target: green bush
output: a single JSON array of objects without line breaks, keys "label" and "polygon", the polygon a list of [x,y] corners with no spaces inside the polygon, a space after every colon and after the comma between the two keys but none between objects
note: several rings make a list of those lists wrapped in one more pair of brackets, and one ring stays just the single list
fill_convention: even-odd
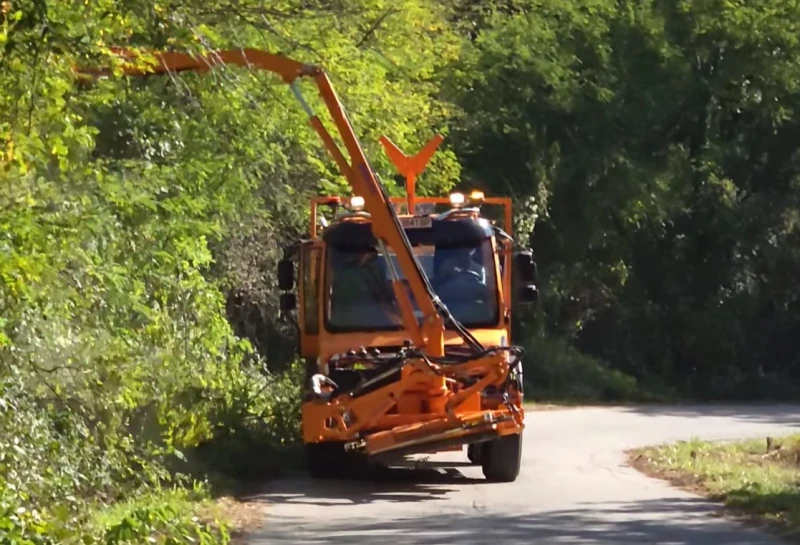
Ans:
[{"label": "green bush", "polygon": [[525,352],[523,365],[526,395],[538,401],[620,401],[641,400],[645,395],[635,379],[611,368],[605,363],[579,351],[573,347],[564,339],[532,336],[522,341]]},{"label": "green bush", "polygon": [[[130,500],[99,513],[93,521],[94,533],[102,537],[101,542],[107,545],[122,545],[144,543],[152,543],[162,545],[176,545],[184,543],[191,543],[205,545],[227,545],[230,541],[230,535],[225,524],[216,517],[207,516],[210,510],[205,507],[208,492],[201,486],[192,490],[178,489],[152,492]],[[201,510],[205,511],[202,518],[198,516]]]},{"label": "green bush", "polygon": [[[299,431],[298,409],[300,400],[296,368],[276,376],[265,376],[256,368],[244,366],[229,370],[226,388],[209,388],[193,393],[194,403],[187,407],[187,419],[169,418],[154,422],[161,431],[150,430],[152,438],[161,437],[161,442],[144,443],[124,428],[97,427],[101,416],[66,398],[33,395],[24,373],[13,367],[6,368],[0,387],[0,543],[48,544],[93,543],[99,534],[104,544],[140,543],[153,537],[155,543],[228,543],[223,523],[204,521],[189,512],[192,499],[203,499],[203,493],[185,497],[183,502],[166,502],[156,493],[166,483],[181,490],[195,476],[205,479],[221,473],[240,479],[259,477],[288,464],[286,451],[297,439]],[[106,405],[106,420],[128,422],[135,420],[125,411],[112,412],[113,405]],[[99,526],[93,522],[96,512],[112,511],[118,515]],[[138,433],[147,426],[129,426]],[[192,425],[201,425],[203,433],[197,433]],[[123,500],[121,507],[109,507]]]},{"label": "green bush", "polygon": [[156,506],[139,508],[132,511],[118,523],[106,529],[103,537],[106,544],[127,544],[148,543],[168,545],[177,545],[181,543],[197,543],[203,545],[223,545],[229,543],[229,537],[225,529],[200,521],[197,517],[181,518],[177,512],[169,506]]},{"label": "green bush", "polygon": [[201,444],[189,452],[189,466],[192,471],[198,471],[218,481],[248,482],[270,477],[295,466],[297,462],[297,447],[301,441],[301,428],[300,409],[302,398],[302,380],[304,376],[304,367],[297,362],[286,371],[279,373],[268,373],[251,378],[236,389],[239,395],[217,405],[212,417],[218,426],[212,439]]}]

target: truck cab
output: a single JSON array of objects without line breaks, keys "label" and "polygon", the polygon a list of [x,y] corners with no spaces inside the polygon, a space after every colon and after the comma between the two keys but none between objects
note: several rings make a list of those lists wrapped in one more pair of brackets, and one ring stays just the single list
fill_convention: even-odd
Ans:
[{"label": "truck cab", "polygon": [[[402,280],[403,274],[391,250],[381,248],[372,232],[370,216],[363,209],[363,199],[355,196],[348,198],[317,197],[311,201],[311,237],[290,247],[279,265],[279,286],[282,291],[281,312],[288,313],[296,310],[299,329],[299,353],[306,361],[308,378],[318,373],[331,377],[338,383],[357,383],[361,370],[339,366],[333,360],[356,347],[369,353],[395,353],[412,341],[404,328],[397,299],[392,289],[392,269]],[[484,346],[508,345],[511,341],[512,300],[523,304],[536,302],[535,267],[531,251],[513,251],[513,241],[507,231],[497,225],[500,220],[510,232],[511,217],[510,198],[487,199],[480,191],[468,194],[455,193],[446,198],[417,198],[415,214],[398,213],[398,217],[416,257],[436,294],[457,320]],[[459,350],[464,342],[451,325],[446,324],[446,351]],[[487,207],[501,210],[492,220],[481,212]],[[325,218],[321,212],[322,205],[333,209],[332,220]],[[419,321],[422,316],[409,290],[409,296]],[[400,213],[404,204],[401,199],[394,199],[393,204]],[[294,262],[299,272],[295,293]]]}]

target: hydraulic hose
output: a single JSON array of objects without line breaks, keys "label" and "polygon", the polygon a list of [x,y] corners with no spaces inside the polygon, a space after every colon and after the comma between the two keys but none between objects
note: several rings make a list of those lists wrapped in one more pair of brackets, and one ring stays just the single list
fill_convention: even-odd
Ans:
[{"label": "hydraulic hose", "polygon": [[[484,348],[468,329],[463,326],[452,314],[446,306],[439,298],[426,275],[416,259],[414,259],[414,265],[427,293],[433,302],[443,320],[447,323],[451,324],[465,342],[472,347],[475,352],[483,352]],[[406,247],[410,249],[412,248],[410,241],[391,204],[390,198],[386,191],[382,182],[376,174],[380,190],[384,198],[385,203],[390,216]]]}]

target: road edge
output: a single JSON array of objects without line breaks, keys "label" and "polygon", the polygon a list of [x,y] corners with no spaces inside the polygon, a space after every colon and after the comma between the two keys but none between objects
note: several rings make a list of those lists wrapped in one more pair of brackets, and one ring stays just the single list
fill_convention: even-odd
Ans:
[{"label": "road edge", "polygon": [[689,475],[674,471],[662,470],[650,464],[642,453],[645,449],[654,447],[659,445],[652,445],[623,450],[627,466],[635,470],[647,478],[658,480],[666,483],[672,487],[688,493],[708,502],[714,506],[716,516],[725,520],[743,525],[744,527],[762,532],[786,545],[793,545],[798,542],[787,541],[786,536],[782,535],[780,526],[743,509],[726,505],[718,495],[713,493],[695,478]]}]

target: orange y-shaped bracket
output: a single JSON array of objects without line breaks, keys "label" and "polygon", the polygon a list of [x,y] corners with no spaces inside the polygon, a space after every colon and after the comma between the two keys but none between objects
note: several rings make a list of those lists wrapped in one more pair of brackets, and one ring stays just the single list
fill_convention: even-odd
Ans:
[{"label": "orange y-shaped bracket", "polygon": [[412,215],[415,213],[416,205],[416,196],[415,187],[417,177],[424,171],[433,155],[443,140],[443,136],[437,133],[415,156],[408,156],[395,144],[386,136],[381,137],[380,142],[383,146],[386,153],[397,169],[399,173],[406,178],[406,189],[408,205],[408,213]]},{"label": "orange y-shaped bracket", "polygon": [[[174,52],[153,52],[156,63],[146,66],[129,63],[141,57],[141,53],[120,48],[113,51],[128,62],[121,70],[124,74],[141,76],[191,70],[205,72],[217,65],[234,65],[257,68],[278,74],[290,87],[309,117],[309,122],[321,138],[356,194],[364,197],[367,211],[372,215],[372,229],[376,239],[383,241],[395,252],[402,271],[408,280],[414,297],[424,315],[422,325],[418,323],[410,303],[400,305],[405,328],[414,343],[431,356],[444,356],[444,325],[435,301],[426,287],[426,279],[405,237],[390,200],[370,165],[341,103],[329,79],[322,68],[254,49],[212,51],[208,55],[197,56]],[[303,97],[295,81],[305,76],[313,79],[350,156],[349,162],[320,120]],[[103,75],[110,72],[108,68],[92,69],[83,68],[76,71],[85,74]],[[405,292],[395,285],[396,291],[405,297]]]}]

